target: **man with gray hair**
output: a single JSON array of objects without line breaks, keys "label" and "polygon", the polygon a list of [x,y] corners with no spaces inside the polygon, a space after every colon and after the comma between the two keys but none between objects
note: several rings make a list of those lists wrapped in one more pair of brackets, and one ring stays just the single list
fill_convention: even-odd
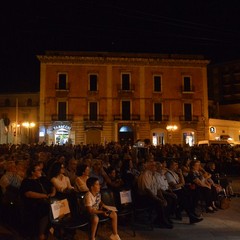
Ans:
[{"label": "man with gray hair", "polygon": [[144,172],[142,172],[138,178],[138,189],[141,200],[146,202],[149,205],[153,206],[156,210],[157,216],[154,222],[158,228],[165,228],[172,229],[173,225],[169,222],[168,217],[169,217],[167,213],[167,202],[163,195],[161,190],[159,187],[156,175],[156,163],[151,157],[146,163],[146,168]]}]

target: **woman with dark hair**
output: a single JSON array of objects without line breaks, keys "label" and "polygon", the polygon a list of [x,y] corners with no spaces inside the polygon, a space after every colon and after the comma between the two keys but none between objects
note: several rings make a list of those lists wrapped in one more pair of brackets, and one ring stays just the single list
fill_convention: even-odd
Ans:
[{"label": "woman with dark hair", "polygon": [[51,183],[50,183],[46,177],[42,177],[42,169],[38,162],[30,165],[26,173],[26,178],[23,179],[20,189],[21,196],[23,200],[24,206],[24,212],[26,217],[25,219],[25,225],[27,233],[34,239],[42,240],[46,239],[46,235],[49,225],[49,213],[50,207],[48,199],[49,197],[53,197],[55,194],[55,190]]},{"label": "woman with dark hair", "polygon": [[89,190],[86,184],[87,179],[89,178],[90,170],[89,166],[86,164],[81,164],[77,166],[77,169],[76,173],[77,177],[75,181],[75,186],[74,186],[76,191],[79,192],[85,192]]},{"label": "woman with dark hair", "polygon": [[65,167],[63,163],[59,162],[55,162],[52,166],[50,170],[50,180],[51,182],[54,186],[55,187],[58,194],[59,195],[70,192],[75,188],[71,185],[69,177],[65,176]]}]

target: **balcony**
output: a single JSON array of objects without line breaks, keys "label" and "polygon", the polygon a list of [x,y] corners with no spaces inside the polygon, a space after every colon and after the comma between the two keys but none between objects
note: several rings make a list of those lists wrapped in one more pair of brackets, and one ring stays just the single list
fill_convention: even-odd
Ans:
[{"label": "balcony", "polygon": [[83,118],[83,119],[86,123],[88,121],[95,122],[93,121],[99,122],[103,122],[104,120],[104,115],[95,115],[93,116],[89,114],[88,115],[84,115]]},{"label": "balcony", "polygon": [[69,84],[63,85],[65,86],[60,86],[60,85],[56,83],[55,86],[56,93],[56,97],[60,98],[63,97],[67,97],[69,92]]},{"label": "balcony", "polygon": [[89,96],[94,96],[99,94],[99,91],[97,90],[88,90],[87,93]]},{"label": "balcony", "polygon": [[130,84],[130,85],[126,87],[125,85],[125,87],[122,85],[117,85],[117,90],[119,94],[126,96],[132,95],[133,94],[135,90],[135,86],[134,84]]},{"label": "balcony", "polygon": [[195,122],[195,123],[199,121],[199,116],[194,116],[194,115],[190,117],[188,115],[188,117],[183,115],[181,116],[179,116],[179,121],[184,122]]},{"label": "balcony", "polygon": [[54,121],[73,121],[73,114],[64,114],[60,115],[56,114],[52,114],[54,115],[51,115],[51,120]]},{"label": "balcony", "polygon": [[87,114],[89,115],[83,115],[84,125],[85,130],[92,129],[97,129],[102,130],[103,128],[104,115],[94,115],[94,116]]},{"label": "balcony", "polygon": [[189,87],[183,86],[181,86],[181,90],[182,94],[194,94],[195,90],[194,86]]},{"label": "balcony", "polygon": [[137,114],[133,115],[127,115],[129,116],[121,115],[114,115],[114,117],[113,115],[114,121],[139,121],[140,119],[140,115],[136,115]]},{"label": "balcony", "polygon": [[168,122],[169,120],[169,115],[164,115],[158,116],[152,115],[150,116],[149,117],[149,122],[153,122],[151,123],[158,122]]}]

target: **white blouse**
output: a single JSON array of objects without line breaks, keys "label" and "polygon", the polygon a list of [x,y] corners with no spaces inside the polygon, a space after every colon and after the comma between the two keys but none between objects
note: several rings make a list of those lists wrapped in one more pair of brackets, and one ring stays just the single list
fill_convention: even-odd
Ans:
[{"label": "white blouse", "polygon": [[52,183],[58,192],[63,192],[67,189],[73,189],[72,185],[71,185],[69,177],[66,176],[62,174],[58,175],[57,177],[53,177],[51,180]]}]

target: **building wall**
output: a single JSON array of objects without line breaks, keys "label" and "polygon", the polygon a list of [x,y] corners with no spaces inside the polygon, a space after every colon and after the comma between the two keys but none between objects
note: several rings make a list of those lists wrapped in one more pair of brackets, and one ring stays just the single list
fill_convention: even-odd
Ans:
[{"label": "building wall", "polygon": [[[209,140],[218,140],[222,137],[220,136],[229,136],[234,141],[240,141],[240,122],[238,121],[225,120],[217,119],[209,119]],[[212,131],[211,133],[210,128],[214,127],[214,131]]]},{"label": "building wall", "polygon": [[[194,141],[205,139],[208,135],[207,77],[206,68],[208,62],[199,56],[138,54],[94,53],[49,52],[44,55],[38,57],[41,63],[40,88],[40,120],[44,135],[40,140],[49,142],[54,141],[54,136],[57,124],[70,126],[69,136],[74,134],[74,144],[85,143],[95,134],[98,142],[102,143],[119,140],[121,126],[126,126],[133,131],[127,133],[132,136],[134,142],[138,139],[148,139],[152,140],[154,135],[159,137],[163,136],[164,143],[169,143],[183,144],[183,134],[187,135],[194,133]],[[52,115],[58,115],[58,101],[67,101],[67,114],[73,116],[72,121],[53,121]],[[91,121],[84,119],[89,112],[88,104],[92,101],[97,101],[99,108],[98,113],[104,118],[97,121]],[[133,91],[121,91],[121,73],[130,73],[131,77],[130,81]],[[57,91],[58,73],[67,73],[68,90],[64,91]],[[131,101],[131,120],[122,120],[122,116],[121,101]],[[154,103],[162,103],[162,115],[167,117],[159,121],[154,121],[149,117],[154,115],[153,107]],[[98,75],[98,92],[89,92],[88,86],[90,73]],[[185,103],[192,104],[192,111],[193,119],[190,121],[184,121],[184,111],[183,107]],[[154,92],[153,77],[156,74],[161,76],[162,80],[162,92],[158,93]],[[183,83],[183,76],[191,76],[192,90],[187,92],[182,91]],[[168,124],[174,124],[178,126],[177,130],[173,132],[169,132],[165,129]]]},{"label": "building wall", "polygon": [[[12,93],[0,94],[0,120],[5,118],[9,119],[9,126],[3,131],[1,127],[1,139],[0,144],[7,143],[12,143],[16,144],[21,143],[27,143],[38,142],[38,132],[39,125],[38,127],[39,119],[39,93],[26,93]],[[36,125],[29,127],[24,127],[23,124],[24,122],[33,123]]]}]

